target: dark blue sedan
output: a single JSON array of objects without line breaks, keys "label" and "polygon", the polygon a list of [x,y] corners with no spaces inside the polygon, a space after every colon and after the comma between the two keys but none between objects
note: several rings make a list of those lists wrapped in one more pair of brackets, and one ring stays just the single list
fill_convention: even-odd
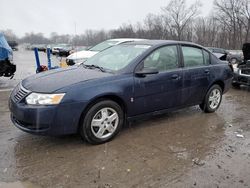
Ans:
[{"label": "dark blue sedan", "polygon": [[60,135],[78,133],[86,140],[90,143],[95,144],[103,143],[112,139],[120,130],[127,120],[148,116],[195,105],[199,105],[202,110],[209,113],[216,111],[220,105],[222,98],[222,94],[228,90],[232,80],[232,70],[227,64],[223,63],[207,50],[200,46],[192,43],[172,41],[141,41],[123,44],[108,49],[99,53],[81,65],[65,69],[60,69],[49,71],[32,76],[22,81],[13,91],[10,97],[10,101],[11,118],[15,126],[26,132],[45,135]]}]

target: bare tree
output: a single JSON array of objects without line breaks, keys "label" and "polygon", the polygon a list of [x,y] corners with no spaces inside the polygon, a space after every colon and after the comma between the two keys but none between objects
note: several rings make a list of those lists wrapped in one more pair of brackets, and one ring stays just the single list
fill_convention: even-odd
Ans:
[{"label": "bare tree", "polygon": [[30,32],[32,33],[25,33],[25,36],[20,39],[20,41],[24,43],[37,44],[47,44],[49,43],[49,39],[45,37],[44,37],[43,33],[36,33]]},{"label": "bare tree", "polygon": [[117,29],[111,31],[110,34],[112,38],[132,38],[136,36],[136,34],[134,30],[135,30],[132,24],[124,24]]},{"label": "bare tree", "polygon": [[250,22],[250,12],[249,8],[250,2],[249,0],[215,0],[214,4],[217,11],[216,13],[218,20],[221,24],[221,28],[224,28],[225,30],[220,32],[224,32],[224,36],[225,34],[228,38],[228,47],[234,49],[242,47],[242,43],[247,42],[248,38],[249,38]]},{"label": "bare tree", "polygon": [[165,18],[171,21],[170,23],[172,28],[174,28],[178,40],[183,40],[184,38],[183,34],[184,29],[186,29],[188,25],[191,21],[193,19],[198,15],[199,15],[199,8],[201,7],[201,3],[198,1],[190,6],[188,8],[186,5],[186,0],[181,0],[177,1],[175,0],[171,0],[167,7],[162,8],[162,9],[165,14]]},{"label": "bare tree", "polygon": [[[120,38],[124,37],[133,38],[159,39],[184,40],[195,42],[205,46],[221,47],[228,49],[241,49],[243,42],[250,42],[250,0],[214,0],[214,11],[208,17],[199,17],[199,10],[202,4],[198,1],[188,7],[186,4],[186,0],[171,0],[167,6],[163,8],[160,14],[148,14],[145,18],[143,22],[139,22],[133,25],[132,23],[124,24],[117,28],[109,31],[99,30],[87,30],[83,33],[78,35],[66,35],[68,34],[61,35],[53,31],[48,39],[41,33],[26,33],[25,36],[19,39],[21,42],[42,44],[53,43],[69,43],[73,45],[80,45],[91,46],[110,38]],[[8,39],[18,39],[12,30],[5,30],[4,32]]]},{"label": "bare tree", "polygon": [[8,30],[4,30],[0,31],[1,32],[3,33],[6,38],[6,40],[11,41],[18,41],[19,40],[15,33],[10,29],[6,29]]},{"label": "bare tree", "polygon": [[242,7],[243,7],[240,13],[242,19],[241,20],[241,21],[243,24],[246,31],[245,38],[245,42],[249,41],[250,39],[250,35],[249,37],[250,33],[250,0],[244,0],[246,1],[242,1]]}]

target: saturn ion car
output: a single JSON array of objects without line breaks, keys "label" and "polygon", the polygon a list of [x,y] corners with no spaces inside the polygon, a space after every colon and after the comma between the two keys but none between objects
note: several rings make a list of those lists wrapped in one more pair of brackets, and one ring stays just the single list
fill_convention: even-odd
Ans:
[{"label": "saturn ion car", "polygon": [[210,52],[201,46],[192,43],[171,41],[141,41],[127,43],[115,46],[101,52],[89,59],[83,64],[65,69],[58,69],[40,73],[23,80],[12,92],[10,98],[9,103],[12,121],[17,128],[29,133],[47,135],[61,135],[79,133],[84,139],[93,144],[100,144],[109,141],[117,135],[127,120],[130,120],[162,113],[194,105],[199,105],[202,110],[209,113],[214,112],[219,108],[222,100],[222,96],[229,88],[231,84],[233,73],[228,64],[222,62]]}]

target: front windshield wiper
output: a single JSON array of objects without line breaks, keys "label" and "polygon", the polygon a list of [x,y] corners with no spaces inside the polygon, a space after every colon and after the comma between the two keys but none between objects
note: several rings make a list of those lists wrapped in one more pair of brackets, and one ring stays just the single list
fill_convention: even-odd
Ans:
[{"label": "front windshield wiper", "polygon": [[93,65],[87,65],[83,63],[82,64],[84,68],[87,68],[92,69],[96,68],[102,71],[102,72],[106,72],[106,70],[104,68],[97,65],[91,64]]}]

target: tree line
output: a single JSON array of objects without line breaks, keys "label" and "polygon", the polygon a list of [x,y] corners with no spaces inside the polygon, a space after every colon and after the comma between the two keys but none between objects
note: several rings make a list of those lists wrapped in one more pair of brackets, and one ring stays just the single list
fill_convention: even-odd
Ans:
[{"label": "tree line", "polygon": [[186,0],[171,0],[167,6],[162,8],[160,13],[157,14],[149,13],[143,21],[135,24],[122,24],[119,28],[107,31],[103,30],[86,30],[83,34],[75,35],[60,35],[55,32],[51,32],[50,37],[46,37],[41,33],[26,33],[24,37],[18,38],[12,30],[6,30],[2,31],[8,40],[15,40],[21,43],[40,44],[63,43],[68,43],[79,46],[91,46],[107,39],[114,38],[138,38],[153,39],[176,40],[181,40],[194,42],[204,46],[217,47],[228,49],[241,49],[243,43],[250,42],[250,0],[214,0],[213,9],[207,17],[202,16],[200,11],[202,5],[199,0],[193,4],[187,5]]}]

